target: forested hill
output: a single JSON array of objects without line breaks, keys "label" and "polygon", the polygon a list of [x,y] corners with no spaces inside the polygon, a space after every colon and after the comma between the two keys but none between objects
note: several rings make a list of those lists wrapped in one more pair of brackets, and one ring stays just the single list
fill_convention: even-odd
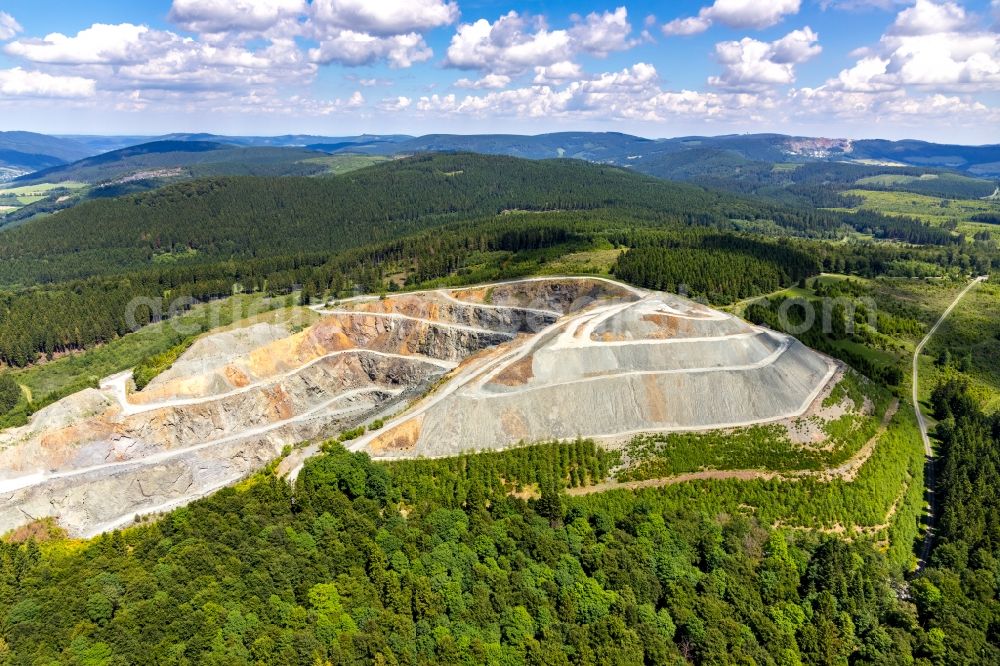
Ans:
[{"label": "forested hill", "polygon": [[152,192],[90,202],[0,233],[0,284],[32,284],[131,269],[155,262],[196,262],[338,250],[394,238],[449,221],[516,210],[582,210],[618,208],[673,222],[709,223],[735,217],[774,217],[762,204],[688,185],[671,183],[611,167],[570,160],[531,161],[508,157],[467,154],[439,154],[392,161],[331,179],[230,177],[206,179],[169,186]]}]

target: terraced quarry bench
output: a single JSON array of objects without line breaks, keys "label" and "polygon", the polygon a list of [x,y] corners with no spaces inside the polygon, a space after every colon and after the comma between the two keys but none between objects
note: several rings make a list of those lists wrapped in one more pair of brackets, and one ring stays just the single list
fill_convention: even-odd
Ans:
[{"label": "terraced quarry bench", "polygon": [[385,427],[355,440],[350,447],[378,457],[443,456],[552,438],[591,437],[614,440],[636,433],[710,429],[788,419],[807,413],[836,378],[839,365],[793,339],[674,295],[639,290],[601,278],[544,278],[464,289],[356,299],[317,307],[322,319],[297,334],[279,325],[259,324],[205,335],[141,392],[129,392],[129,373],[108,377],[99,388],[79,392],[35,414],[29,425],[0,433],[0,531],[52,515],[74,534],[88,535],[130,523],[135,515],[164,511],[237,481],[275,458],[287,444],[325,439],[377,418],[388,418]]}]

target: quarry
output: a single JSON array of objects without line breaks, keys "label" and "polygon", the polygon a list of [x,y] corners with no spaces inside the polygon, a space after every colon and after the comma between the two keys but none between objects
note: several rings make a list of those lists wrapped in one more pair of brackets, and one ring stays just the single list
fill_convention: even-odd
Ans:
[{"label": "quarry", "polygon": [[[475,287],[355,298],[313,306],[320,318],[302,330],[261,322],[203,334],[176,362],[141,391],[133,391],[130,372],[113,375],[34,414],[27,425],[0,432],[0,532],[50,516],[72,534],[86,536],[131,524],[135,517],[169,510],[236,482],[278,458],[286,447],[311,442],[288,457],[297,463],[318,448],[315,443],[377,420],[383,424],[346,444],[377,459],[447,456],[546,440],[585,437],[613,444],[643,432],[697,431],[787,421],[811,412],[840,376],[841,365],[791,338],[676,295],[641,290],[605,278],[531,278]],[[282,467],[293,478],[297,464]]]}]

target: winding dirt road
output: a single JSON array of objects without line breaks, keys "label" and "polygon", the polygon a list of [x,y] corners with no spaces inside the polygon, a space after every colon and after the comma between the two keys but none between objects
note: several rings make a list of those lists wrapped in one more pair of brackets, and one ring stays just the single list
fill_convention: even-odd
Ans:
[{"label": "winding dirt road", "polygon": [[887,409],[877,432],[849,459],[835,468],[815,471],[809,470],[797,470],[782,472],[754,469],[719,470],[713,469],[677,474],[672,476],[625,482],[610,480],[598,484],[567,489],[566,495],[584,495],[618,489],[628,489],[635,490],[644,488],[659,487],[700,480],[716,480],[737,479],[746,481],[751,480],[770,480],[776,478],[790,481],[804,477],[813,476],[827,482],[837,478],[846,480],[850,480],[871,456],[879,440],[887,428],[899,405],[899,401],[895,400]]}]

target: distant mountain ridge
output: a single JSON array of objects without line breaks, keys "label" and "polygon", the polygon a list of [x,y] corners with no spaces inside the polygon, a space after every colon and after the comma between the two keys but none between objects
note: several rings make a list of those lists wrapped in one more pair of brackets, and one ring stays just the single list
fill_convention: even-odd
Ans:
[{"label": "distant mountain ridge", "polygon": [[650,173],[643,163],[665,156],[693,149],[724,151],[752,161],[785,162],[840,161],[949,168],[977,175],[1000,175],[1000,145],[967,146],[932,143],[912,140],[898,141],[803,137],[774,134],[707,136],[689,136],[666,139],[651,139],[614,132],[564,132],[531,136],[509,135],[453,135],[435,134],[403,140],[364,143],[356,142],[336,148],[333,152],[356,152],[387,155],[424,152],[464,151],[508,155],[533,159],[571,157],[631,167]]},{"label": "distant mountain ridge", "polygon": [[395,156],[427,152],[471,152],[506,155],[531,159],[566,157],[618,165],[657,175],[655,167],[647,167],[646,163],[689,150],[720,151],[751,161],[786,162],[843,161],[889,165],[947,168],[978,176],[1000,176],[1000,144],[973,146],[934,143],[916,140],[851,139],[795,136],[771,133],[711,136],[687,136],[653,139],[617,132],[559,132],[536,135],[490,134],[469,135],[437,134],[414,136],[399,134],[369,134],[338,136],[295,134],[272,136],[235,136],[204,133],[175,133],[158,136],[49,136],[24,132],[0,132],[0,150],[12,150],[46,158],[20,158],[25,171],[36,170],[24,165],[45,164],[51,166],[137,145],[164,142],[213,143],[245,147],[301,148],[331,153],[355,153],[372,155]]},{"label": "distant mountain ridge", "polygon": [[0,182],[10,180],[24,174],[74,161],[92,154],[86,146],[75,141],[31,132],[17,131],[0,131]]}]

